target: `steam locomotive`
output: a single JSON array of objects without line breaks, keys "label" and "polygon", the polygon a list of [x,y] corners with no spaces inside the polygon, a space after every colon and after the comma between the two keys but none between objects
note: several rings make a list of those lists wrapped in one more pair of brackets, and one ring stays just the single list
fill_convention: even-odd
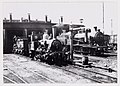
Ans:
[{"label": "steam locomotive", "polygon": [[[110,40],[110,36],[108,35],[103,35],[105,34],[99,31],[101,30],[96,31],[96,32],[94,36],[89,36],[90,37],[86,38],[88,36],[85,36],[85,38],[83,39],[87,39],[86,41],[84,40],[81,42],[81,40],[79,43],[79,39],[75,45],[74,43],[74,52],[82,54],[86,54],[89,55],[87,54],[94,55],[102,55],[106,52],[107,54],[109,41]],[[88,34],[86,31],[85,34]]]},{"label": "steam locomotive", "polygon": [[[88,54],[91,55],[102,55],[106,52],[108,51],[108,46],[110,38],[110,36],[108,35],[106,35],[100,31],[100,29],[97,30],[97,27],[94,27],[96,32],[95,32],[94,36],[89,35],[90,32],[91,34],[91,29],[86,29],[85,26],[81,25],[75,25],[75,26],[71,28],[74,30],[73,32],[74,37],[73,37],[72,41],[73,39],[73,46],[72,44],[73,48],[73,52],[76,53],[88,55]],[[64,26],[63,24],[62,29],[66,29],[67,32],[66,33],[64,37],[58,37],[58,39],[62,41],[69,47],[72,45],[70,45],[71,35],[70,37],[71,33],[68,29],[69,28],[64,27],[67,25]],[[56,26],[57,29],[61,29],[61,26]],[[76,28],[79,30],[75,30]]]},{"label": "steam locomotive", "polygon": [[[31,34],[31,37],[29,38],[30,37],[26,38],[18,38],[16,42],[13,47],[13,52],[19,54],[28,56],[33,60],[37,60],[48,63],[49,64],[61,65],[67,65],[65,64],[70,63],[70,54],[68,50],[67,49],[66,45],[64,45],[61,41],[56,38],[56,34],[55,33],[57,32],[53,31],[53,37],[51,39],[43,41],[44,40],[39,40],[38,37],[39,39],[39,35],[37,34]],[[31,39],[31,41],[28,40]]]},{"label": "steam locomotive", "polygon": [[[34,60],[39,60],[43,62],[45,62],[49,64],[63,65],[66,64],[71,63],[72,59],[70,56],[70,46],[73,46],[73,52],[75,53],[84,54],[89,55],[87,54],[94,55],[100,55],[107,51],[107,45],[109,42],[109,35],[104,35],[104,33],[103,33],[98,30],[94,36],[93,37],[91,36],[88,37],[88,35],[91,31],[91,29],[85,29],[84,27],[82,30],[80,25],[73,27],[73,29],[77,27],[80,30],[76,30],[70,31],[70,25],[63,24],[61,25],[57,25],[53,26],[52,31],[52,38],[48,40],[44,41],[39,39],[39,34],[32,34],[30,38],[32,38],[30,42],[29,39],[29,37],[25,38],[18,38],[16,42],[13,47],[13,52],[16,53],[28,56]],[[61,30],[65,30],[64,34],[61,35],[59,34],[63,31]],[[71,39],[71,33],[73,33],[73,39]],[[73,45],[71,45],[71,40],[73,40]]]}]

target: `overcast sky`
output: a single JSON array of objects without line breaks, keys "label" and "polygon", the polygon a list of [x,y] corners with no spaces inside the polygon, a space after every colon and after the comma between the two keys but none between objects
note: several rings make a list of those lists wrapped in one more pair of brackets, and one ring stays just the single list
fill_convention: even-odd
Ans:
[{"label": "overcast sky", "polygon": [[[95,3],[90,2],[86,2],[84,3],[4,3],[3,6],[3,19],[5,16],[8,20],[9,18],[9,13],[12,13],[13,17],[13,19],[21,19],[21,17],[26,18],[24,19],[28,18],[27,13],[31,13],[31,19],[34,20],[36,19],[44,21],[45,19],[45,15],[48,15],[48,19],[51,19],[53,23],[54,22],[58,23],[61,15],[64,19],[64,23],[80,23],[80,20],[78,19],[84,19],[84,21],[83,21],[86,27],[93,29],[94,26],[96,26],[102,30],[103,28],[103,12],[102,3],[98,2],[93,2]],[[105,25],[104,32],[110,34],[112,29],[114,31],[114,33],[117,33],[117,24],[116,26],[117,20],[117,6],[115,2],[105,2],[104,5],[105,16],[104,17],[105,22],[104,27]],[[112,28],[111,27],[111,18],[113,22],[112,23]]]}]

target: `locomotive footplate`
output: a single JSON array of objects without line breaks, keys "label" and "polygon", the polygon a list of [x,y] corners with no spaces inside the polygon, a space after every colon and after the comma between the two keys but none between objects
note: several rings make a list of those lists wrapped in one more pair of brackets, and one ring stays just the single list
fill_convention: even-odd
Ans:
[{"label": "locomotive footplate", "polygon": [[74,52],[77,53],[81,54],[85,54],[88,55],[86,54],[95,55],[101,55],[105,53],[103,52],[107,52],[107,47],[105,46],[92,46],[88,44],[75,44],[73,46],[74,48]]}]

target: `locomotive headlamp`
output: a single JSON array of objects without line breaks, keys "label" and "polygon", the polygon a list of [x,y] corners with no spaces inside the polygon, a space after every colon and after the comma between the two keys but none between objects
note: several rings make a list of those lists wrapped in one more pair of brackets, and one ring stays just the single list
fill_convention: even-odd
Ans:
[{"label": "locomotive headlamp", "polygon": [[97,31],[97,26],[94,27],[95,31]]}]

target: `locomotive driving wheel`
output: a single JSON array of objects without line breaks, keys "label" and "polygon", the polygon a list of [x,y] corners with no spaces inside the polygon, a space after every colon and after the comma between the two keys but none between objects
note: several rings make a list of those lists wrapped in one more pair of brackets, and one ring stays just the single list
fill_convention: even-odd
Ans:
[{"label": "locomotive driving wheel", "polygon": [[51,65],[54,64],[54,60],[52,56],[47,56],[47,63]]},{"label": "locomotive driving wheel", "polygon": [[61,66],[62,62],[62,61],[60,53],[56,52],[55,52],[53,56],[53,60],[56,65]]}]

